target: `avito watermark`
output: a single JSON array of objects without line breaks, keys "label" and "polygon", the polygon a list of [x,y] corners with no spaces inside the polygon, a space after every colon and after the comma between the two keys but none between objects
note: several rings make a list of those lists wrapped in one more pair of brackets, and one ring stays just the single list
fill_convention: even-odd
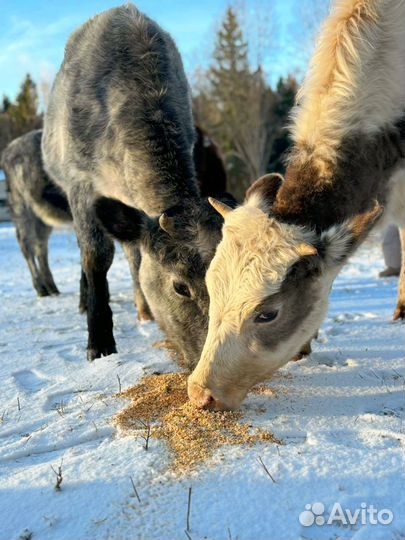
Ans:
[{"label": "avito watermark", "polygon": [[365,525],[387,525],[392,523],[394,516],[392,511],[386,508],[380,509],[376,508],[373,504],[368,505],[364,502],[361,503],[359,508],[352,510],[345,508],[338,502],[334,503],[329,515],[325,515],[325,507],[323,503],[319,502],[305,505],[305,510],[299,514],[299,521],[303,526],[308,527],[314,524],[319,526],[335,524],[348,525],[354,525],[358,524]]}]

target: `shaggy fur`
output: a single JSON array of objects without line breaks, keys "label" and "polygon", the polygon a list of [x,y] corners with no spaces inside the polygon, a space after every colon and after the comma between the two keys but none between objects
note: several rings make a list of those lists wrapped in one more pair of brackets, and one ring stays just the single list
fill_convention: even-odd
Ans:
[{"label": "shaggy fur", "polygon": [[[207,273],[207,282],[211,305],[208,335],[199,364],[189,379],[189,395],[197,404],[219,408],[238,406],[251,385],[266,377],[293,357],[316,332],[327,311],[329,291],[342,265],[380,219],[384,206],[387,217],[403,224],[405,213],[405,61],[405,2],[401,0],[338,0],[323,28],[309,73],[299,95],[299,102],[294,111],[292,131],[294,145],[289,159],[285,182],[271,175],[260,179],[249,189],[244,207],[231,212],[218,208],[225,218],[224,235]],[[401,291],[396,316],[403,317],[405,300]],[[291,288],[291,272],[299,276]]]},{"label": "shaggy fur", "polygon": [[300,158],[300,163],[309,160],[313,161],[320,177],[333,177],[334,165],[340,154],[340,146],[343,140],[353,134],[372,135],[382,128],[392,126],[404,113],[405,64],[404,60],[405,46],[405,35],[403,28],[405,17],[405,3],[401,0],[336,0],[330,15],[324,24],[308,74],[298,96],[298,104],[293,113],[292,135],[295,145],[294,155]]},{"label": "shaggy fur", "polygon": [[[20,137],[8,145],[2,156],[2,166],[5,170],[8,190],[8,201],[16,228],[17,235],[32,276],[34,287],[40,297],[58,293],[49,267],[47,253],[48,240],[53,227],[66,226],[73,222],[67,199],[64,194],[48,176],[44,170],[41,155],[41,146],[42,130],[37,130]],[[198,136],[193,152],[199,186],[202,193],[216,196],[226,190],[226,179],[221,172],[225,170],[220,157],[211,141],[200,128],[196,128]],[[135,304],[138,311],[138,317],[142,320],[153,318],[142,292],[139,281],[140,252],[124,242],[123,248],[128,260],[134,283]],[[87,309],[86,277],[82,275],[81,286],[80,311],[84,313]],[[35,261],[36,254],[41,254],[43,264],[39,264],[39,259]],[[204,241],[203,245],[210,244]]]},{"label": "shaggy fur", "polygon": [[45,119],[43,143],[44,162],[48,173],[68,192],[73,185],[91,181],[94,191],[142,209],[150,215],[156,215],[186,199],[198,197],[192,154],[195,134],[192,121],[190,93],[178,51],[170,36],[132,5],[132,3],[97,15],[73,34],[66,47],[65,59],[56,78]]},{"label": "shaggy fur", "polygon": [[396,216],[395,211],[388,203],[394,185],[392,180],[397,171],[403,170],[405,154],[405,115],[391,127],[385,127],[373,135],[364,134],[357,132],[344,139],[340,146],[340,153],[333,167],[333,174],[332,178],[320,176],[315,160],[301,161],[301,156],[294,153],[286,172],[286,178],[279,191],[272,209],[273,215],[283,222],[292,223],[314,228],[319,232],[356,214],[367,211],[376,199],[385,207],[395,221],[404,218],[400,211]]},{"label": "shaggy fur", "polygon": [[[87,296],[87,314],[89,334],[88,356],[90,360],[116,351],[112,328],[112,315],[108,303],[108,289],[106,275],[113,257],[113,236],[127,242],[126,253],[132,264],[132,274],[139,277],[138,295],[141,290],[145,298],[137,301],[139,311],[144,317],[148,308],[191,366],[197,362],[206,330],[208,300],[204,280],[208,254],[212,256],[220,235],[221,219],[213,217],[214,211],[203,206],[198,188],[193,160],[194,130],[191,111],[191,99],[180,56],[172,39],[155,23],[130,4],[98,15],[76,31],[67,44],[64,62],[56,78],[46,115],[42,148],[46,170],[67,194],[80,246],[83,270],[82,289]],[[156,217],[163,212],[181,224],[181,230],[175,242],[161,225]],[[104,195],[95,208],[94,201]]]},{"label": "shaggy fur", "polygon": [[41,143],[41,129],[22,136],[10,143],[3,153],[2,158],[2,166],[5,172],[8,190],[8,200],[16,230],[17,238],[31,274],[33,285],[39,296],[46,296],[58,293],[48,262],[48,240],[54,226],[59,226],[71,222],[72,218],[66,197],[49,178],[43,168],[40,149]]},{"label": "shaggy fur", "polygon": [[108,289],[106,275],[113,258],[113,242],[105,232],[93,210],[93,205],[96,194],[112,197],[155,215],[183,200],[198,200],[198,192],[192,160],[192,151],[194,140],[190,96],[180,57],[173,41],[160,27],[129,4],[103,13],[93,18],[74,33],[67,44],[64,61],[56,78],[45,119],[42,149],[46,169],[67,195],[72,212],[82,256],[82,265],[87,286],[88,356],[90,360],[116,351],[112,328],[112,315],[108,303]]}]

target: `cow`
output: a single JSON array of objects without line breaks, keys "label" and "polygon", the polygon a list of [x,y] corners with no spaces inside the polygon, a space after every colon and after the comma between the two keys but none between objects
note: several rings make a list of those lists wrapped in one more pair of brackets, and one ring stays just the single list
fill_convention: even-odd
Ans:
[{"label": "cow", "polygon": [[211,138],[200,126],[196,125],[196,141],[194,147],[193,154],[196,170],[198,183],[200,188],[201,195],[205,197],[225,194],[227,187],[227,175],[224,163],[218,148]]},{"label": "cow", "polygon": [[[72,225],[72,217],[66,196],[57,185],[49,177],[43,167],[41,152],[42,129],[38,129],[23,135],[11,142],[3,152],[1,164],[6,176],[8,203],[16,229],[17,238],[31,274],[33,285],[39,297],[60,294],[49,267],[48,254],[48,241],[54,227],[64,227]],[[202,196],[224,196],[227,182],[225,166],[217,148],[206,132],[196,125],[196,138],[193,153],[199,188]],[[142,293],[138,292],[140,288],[136,265],[130,260],[130,269],[133,274],[135,297],[135,304],[138,309],[138,319],[143,320],[152,319],[153,315],[145,303]],[[123,246],[129,257],[133,256],[135,251]],[[80,311],[86,311],[84,297],[80,305]]]},{"label": "cow", "polygon": [[[310,67],[293,111],[291,128],[293,145],[288,161],[285,179],[277,174],[263,176],[248,189],[244,205],[234,209],[212,199],[212,204],[224,218],[223,236],[207,272],[206,280],[210,299],[208,334],[199,363],[188,380],[188,395],[196,406],[215,409],[238,408],[252,385],[269,377],[281,366],[287,363],[315,334],[327,313],[329,293],[335,278],[349,257],[383,216],[401,226],[402,249],[405,250],[405,41],[405,2],[401,0],[337,0],[324,25]],[[394,319],[405,319],[405,257],[403,257],[398,302]]]},{"label": "cow", "polygon": [[221,234],[221,218],[200,195],[193,161],[194,131],[190,93],[179,53],[171,37],[131,3],[97,15],[77,30],[68,41],[63,62],[52,89],[44,122],[42,152],[45,171],[65,193],[69,203],[81,252],[83,296],[86,300],[88,331],[87,358],[91,360],[116,352],[106,275],[113,258],[114,249],[113,238],[125,243],[136,267],[145,303],[170,340],[183,355],[187,364],[193,366],[198,360],[207,329],[208,299],[205,283],[205,272]]},{"label": "cow", "polygon": [[2,164],[6,177],[9,207],[16,230],[16,236],[31,274],[33,286],[39,296],[58,295],[59,291],[54,281],[48,262],[48,240],[54,226],[67,226],[73,221],[66,197],[59,187],[51,180],[44,170],[41,154],[41,146],[42,130],[35,130],[24,135],[11,142],[3,152],[2,157]]}]

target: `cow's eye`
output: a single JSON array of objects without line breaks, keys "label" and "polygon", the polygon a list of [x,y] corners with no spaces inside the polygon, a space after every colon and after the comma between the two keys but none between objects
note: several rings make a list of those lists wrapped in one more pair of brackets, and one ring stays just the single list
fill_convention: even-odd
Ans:
[{"label": "cow's eye", "polygon": [[279,311],[275,310],[274,311],[264,312],[261,313],[256,316],[254,320],[255,323],[266,323],[274,321],[277,317],[278,316],[278,312]]},{"label": "cow's eye", "polygon": [[191,293],[190,290],[186,284],[179,282],[173,282],[173,286],[176,293],[182,296],[189,297],[191,297]]}]

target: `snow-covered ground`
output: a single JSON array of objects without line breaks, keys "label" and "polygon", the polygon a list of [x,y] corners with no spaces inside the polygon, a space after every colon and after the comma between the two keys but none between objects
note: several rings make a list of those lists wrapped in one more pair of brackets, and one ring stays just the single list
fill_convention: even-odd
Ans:
[{"label": "snow-covered ground", "polygon": [[[151,347],[162,336],[154,324],[138,325],[132,303],[132,289],[126,262],[120,250],[109,275],[116,339],[120,353],[88,364],[85,359],[86,323],[78,311],[79,256],[75,238],[71,232],[56,232],[51,239],[50,256],[55,278],[62,296],[37,300],[11,225],[0,226],[0,353],[0,538],[66,539],[185,539],[188,490],[192,486],[190,538],[257,540],[310,538],[401,539],[405,537],[404,396],[404,326],[390,322],[396,299],[396,280],[380,280],[376,277],[382,263],[378,247],[363,247],[340,275],[333,290],[330,312],[310,358],[284,367],[270,384],[273,395],[250,395],[243,408],[246,422],[273,431],[285,444],[221,448],[210,461],[188,476],[177,476],[170,468],[170,457],[162,441],[151,440],[148,452],[139,438],[117,433],[110,420],[126,403],[113,397],[118,390],[118,375],[123,389],[136,384],[144,374],[158,369],[168,371],[176,368],[165,352]],[[325,521],[333,510],[336,519],[330,524],[305,526],[312,513],[300,514],[316,501]],[[391,524],[381,524],[391,518],[388,512],[370,517],[369,506],[393,513]],[[354,525],[346,524],[347,510],[361,512]],[[56,472],[62,461],[62,490],[55,491]],[[275,482],[258,461],[260,456]],[[131,476],[139,494],[139,502],[132,487]]]}]

